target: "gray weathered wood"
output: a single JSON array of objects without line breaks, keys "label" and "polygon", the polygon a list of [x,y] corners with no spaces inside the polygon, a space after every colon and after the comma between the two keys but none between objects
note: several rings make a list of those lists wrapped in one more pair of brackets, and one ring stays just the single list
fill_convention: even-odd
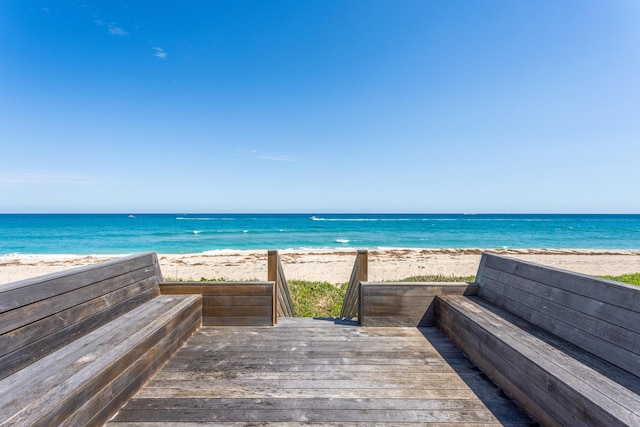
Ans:
[{"label": "gray weathered wood", "polygon": [[275,307],[276,311],[275,313],[274,324],[277,323],[277,316],[284,317],[292,317],[295,315],[295,311],[288,287],[288,284],[284,272],[280,257],[277,250],[268,250],[268,280],[276,283],[275,293],[277,302]]},{"label": "gray weathered wood", "polygon": [[478,297],[460,296],[438,296],[436,310],[438,327],[476,364],[543,425],[640,425],[640,325],[640,288],[491,254],[484,254],[476,278]]},{"label": "gray weathered wood", "polygon": [[341,310],[340,317],[344,319],[348,319],[359,318],[360,308],[359,303],[360,283],[368,280],[368,250],[358,250],[356,258],[346,291]]},{"label": "gray weathered wood", "polygon": [[85,319],[81,320],[42,338],[38,340],[31,342],[15,351],[5,355],[0,358],[0,378],[4,378],[55,351],[74,341],[90,332],[99,328],[136,307],[150,300],[150,296],[154,293],[151,289],[124,301]]},{"label": "gray weathered wood", "polygon": [[485,261],[483,273],[476,279],[480,286],[478,293],[481,297],[578,346],[640,377],[640,292],[638,288],[611,281],[540,266],[492,254],[484,254]]},{"label": "gray weathered wood", "polygon": [[107,421],[201,324],[201,297],[193,295],[160,296],[158,284],[162,277],[155,253],[145,253],[11,284],[0,287],[0,425],[99,425]]},{"label": "gray weathered wood", "polygon": [[254,326],[273,325],[275,300],[275,283],[271,282],[169,282],[160,284],[160,289],[163,295],[174,294],[191,294],[202,295],[202,324],[208,326]]},{"label": "gray weathered wood", "polygon": [[[485,269],[493,268],[510,273],[518,272],[519,276],[526,277],[541,283],[549,283],[558,288],[604,302],[633,311],[637,310],[636,300],[638,292],[637,286],[613,281],[551,267],[536,264],[499,255],[485,253]],[[482,276],[475,281],[482,282]]]},{"label": "gray weathered wood", "polygon": [[462,295],[472,295],[476,293],[476,285],[465,283],[430,283],[388,282],[379,283],[371,282],[362,282],[360,290],[360,304],[361,308],[360,323],[364,326],[436,326],[435,304],[434,300],[437,295],[457,294]]},{"label": "gray weathered wood", "polygon": [[65,273],[57,273],[17,282],[0,287],[0,372],[0,380],[99,327],[126,312],[159,295],[157,278],[160,273],[154,272],[156,256],[153,252],[73,269]]},{"label": "gray weathered wood", "polygon": [[[142,305],[106,325],[77,340],[58,351],[11,376],[4,381],[8,395],[0,392],[0,398],[4,403],[0,413],[0,420],[18,424],[32,424],[40,422],[46,425],[55,425],[70,415],[77,406],[77,402],[84,402],[97,394],[109,383],[124,371],[179,324],[186,320],[186,324],[192,324],[199,316],[199,300],[197,296],[162,296]],[[57,366],[59,370],[53,371],[51,366]]]},{"label": "gray weathered wood", "polygon": [[509,393],[525,391],[528,402],[519,401],[537,419],[553,418],[563,425],[593,425],[594,419],[609,425],[634,425],[640,422],[640,396],[594,369],[577,361],[562,351],[506,320],[506,314],[493,312],[469,298],[450,296],[439,297],[439,315],[443,326],[465,353],[489,375],[498,368],[502,378],[494,377],[496,382]]},{"label": "gray weathered wood", "polygon": [[[415,328],[360,328],[323,321],[293,318],[280,320],[275,328],[201,328],[165,366],[110,422],[110,426],[142,426],[144,422],[225,424],[235,422],[239,425],[292,423],[336,426],[347,422],[362,425],[401,425],[406,422],[423,425],[427,422],[493,425],[525,425],[531,421],[508,399],[500,395],[496,387],[478,371],[436,330],[419,330]],[[450,355],[446,361],[441,354]],[[339,339],[340,345],[332,345]]]},{"label": "gray weathered wood", "polygon": [[20,307],[68,292],[139,269],[145,268],[150,277],[156,275],[154,258],[157,256],[153,253],[146,253],[73,269],[62,272],[25,280],[4,285],[0,287],[0,313]]}]

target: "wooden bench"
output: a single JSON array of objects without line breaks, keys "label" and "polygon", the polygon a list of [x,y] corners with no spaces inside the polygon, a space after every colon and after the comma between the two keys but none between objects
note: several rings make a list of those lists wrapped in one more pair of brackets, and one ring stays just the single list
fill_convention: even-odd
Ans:
[{"label": "wooden bench", "polygon": [[149,252],[0,286],[0,425],[67,425],[71,426],[100,425],[109,420],[119,409],[201,325],[201,297],[196,295],[160,295],[159,283],[162,279],[156,254]]},{"label": "wooden bench", "polygon": [[640,425],[640,288],[491,254],[483,254],[476,280],[478,296],[438,296],[436,304],[437,326],[485,373],[542,425],[587,426],[621,426]]}]

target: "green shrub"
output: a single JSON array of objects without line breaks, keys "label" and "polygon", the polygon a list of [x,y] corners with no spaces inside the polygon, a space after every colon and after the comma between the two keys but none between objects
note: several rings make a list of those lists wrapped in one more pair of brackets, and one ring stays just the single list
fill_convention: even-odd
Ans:
[{"label": "green shrub", "polygon": [[301,317],[311,317],[334,318],[339,316],[347,285],[346,283],[340,285],[336,285],[326,282],[298,280],[289,280],[288,285],[296,316]]},{"label": "green shrub", "polygon": [[401,282],[475,282],[475,276],[456,276],[434,275],[422,275],[420,276],[413,276],[409,277],[399,280]]},{"label": "green shrub", "polygon": [[640,273],[629,273],[631,274],[626,274],[618,276],[601,276],[604,278],[621,282],[638,286],[640,286]]}]

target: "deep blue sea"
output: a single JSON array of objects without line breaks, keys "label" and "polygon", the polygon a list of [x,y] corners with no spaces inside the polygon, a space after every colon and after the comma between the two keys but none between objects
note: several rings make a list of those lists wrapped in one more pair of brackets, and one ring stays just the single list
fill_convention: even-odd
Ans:
[{"label": "deep blue sea", "polygon": [[85,255],[102,254],[125,254],[150,250],[160,253],[182,254],[226,250],[296,249],[300,250],[361,248],[365,249],[386,248],[545,248],[572,249],[640,249],[640,215],[593,215],[449,214],[170,214],[0,214],[0,256],[11,256],[61,254]]}]

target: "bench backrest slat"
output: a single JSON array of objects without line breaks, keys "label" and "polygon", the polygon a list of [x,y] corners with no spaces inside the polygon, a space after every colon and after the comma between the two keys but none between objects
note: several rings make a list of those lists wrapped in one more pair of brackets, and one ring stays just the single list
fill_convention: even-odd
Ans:
[{"label": "bench backrest slat", "polygon": [[478,293],[481,297],[578,346],[636,375],[640,375],[640,289],[628,285],[531,263],[493,254],[484,254],[476,280],[479,286]]},{"label": "bench backrest slat", "polygon": [[88,266],[14,283],[0,287],[0,379],[13,373],[147,301],[159,295],[160,272],[155,253],[142,254]]}]

